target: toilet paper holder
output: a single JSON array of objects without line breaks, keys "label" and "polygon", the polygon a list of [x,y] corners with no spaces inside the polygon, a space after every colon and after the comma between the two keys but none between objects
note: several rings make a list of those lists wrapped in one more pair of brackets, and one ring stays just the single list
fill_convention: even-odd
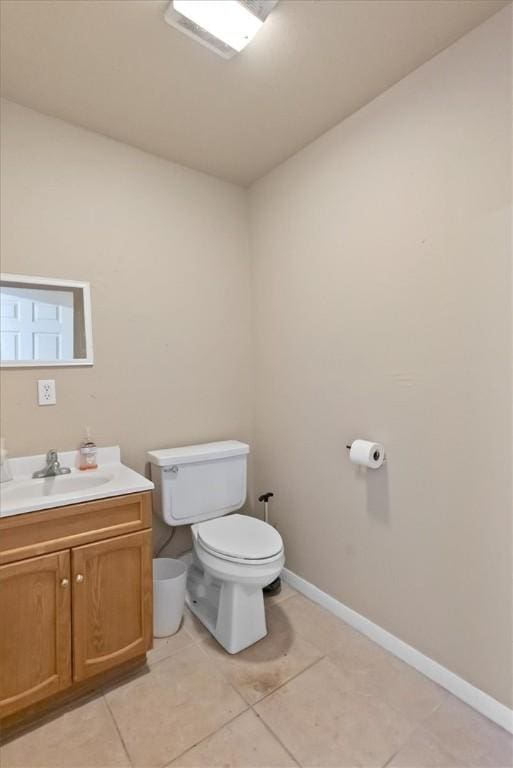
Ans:
[{"label": "toilet paper holder", "polygon": [[[377,451],[373,454],[373,457],[376,461],[379,457],[379,452]],[[384,453],[383,458],[383,463],[387,462],[386,461],[386,453]],[[351,444],[346,444],[346,447],[349,451],[351,448]]]}]

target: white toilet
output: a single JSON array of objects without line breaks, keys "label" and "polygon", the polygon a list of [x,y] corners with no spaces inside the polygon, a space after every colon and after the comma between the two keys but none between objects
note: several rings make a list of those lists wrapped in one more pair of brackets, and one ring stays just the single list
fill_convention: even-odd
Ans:
[{"label": "white toilet", "polygon": [[255,518],[237,514],[228,515],[242,507],[246,498],[248,445],[237,441],[224,441],[148,452],[152,479],[155,484],[155,511],[168,526],[192,524],[193,554],[187,577],[186,602],[192,611],[229,653],[237,653],[265,636],[267,632],[262,589],[278,577],[285,563],[283,542],[279,533],[270,525]]}]

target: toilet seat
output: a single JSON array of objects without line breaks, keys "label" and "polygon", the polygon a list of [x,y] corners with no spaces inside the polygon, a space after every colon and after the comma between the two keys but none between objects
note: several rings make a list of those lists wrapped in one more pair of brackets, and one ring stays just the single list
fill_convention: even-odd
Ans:
[{"label": "toilet seat", "polygon": [[234,514],[194,525],[193,530],[198,544],[205,550],[215,557],[236,563],[259,564],[270,563],[280,558],[283,553],[283,542],[279,533],[269,524],[255,518],[238,514]]}]

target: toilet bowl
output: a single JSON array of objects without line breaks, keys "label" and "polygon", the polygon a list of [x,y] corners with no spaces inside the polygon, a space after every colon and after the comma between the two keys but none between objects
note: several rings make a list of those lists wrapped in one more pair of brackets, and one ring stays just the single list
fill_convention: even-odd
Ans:
[{"label": "toilet bowl", "polygon": [[188,572],[186,595],[186,601],[191,610],[229,653],[234,654],[255,643],[267,634],[263,594],[262,589],[278,577],[285,562],[282,538],[272,526],[254,518],[235,514],[230,516],[192,526],[193,546],[193,563]]},{"label": "toilet bowl", "polygon": [[229,653],[237,653],[264,637],[267,633],[262,589],[279,577],[285,561],[283,542],[279,533],[267,523],[246,515],[232,514],[242,507],[246,499],[246,485],[248,445],[234,440],[148,452],[155,489],[155,511],[168,526],[191,524],[193,544],[192,561],[188,568],[186,592],[186,603],[194,614]]}]

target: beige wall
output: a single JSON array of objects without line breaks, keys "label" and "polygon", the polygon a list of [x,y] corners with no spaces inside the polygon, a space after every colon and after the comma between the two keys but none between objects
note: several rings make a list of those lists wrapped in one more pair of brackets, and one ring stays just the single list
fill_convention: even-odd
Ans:
[{"label": "beige wall", "polygon": [[[226,438],[250,439],[249,273],[245,192],[241,189],[5,101],[2,105],[2,271],[91,281],[96,365],[89,368],[3,370],[2,375],[2,431],[11,455],[46,451],[50,446],[68,450],[78,445],[88,424],[99,445],[121,444],[124,460],[135,469],[144,470],[146,449]],[[36,406],[36,379],[55,378],[58,404],[54,407]]]},{"label": "beige wall", "polygon": [[[262,179],[250,192],[251,236],[254,275],[257,485],[276,491],[272,512],[286,541],[288,567],[506,704],[511,704],[512,640],[511,341],[511,7],[490,20]],[[345,443],[360,436],[384,441],[389,462],[379,472],[359,472],[348,461]]]}]

